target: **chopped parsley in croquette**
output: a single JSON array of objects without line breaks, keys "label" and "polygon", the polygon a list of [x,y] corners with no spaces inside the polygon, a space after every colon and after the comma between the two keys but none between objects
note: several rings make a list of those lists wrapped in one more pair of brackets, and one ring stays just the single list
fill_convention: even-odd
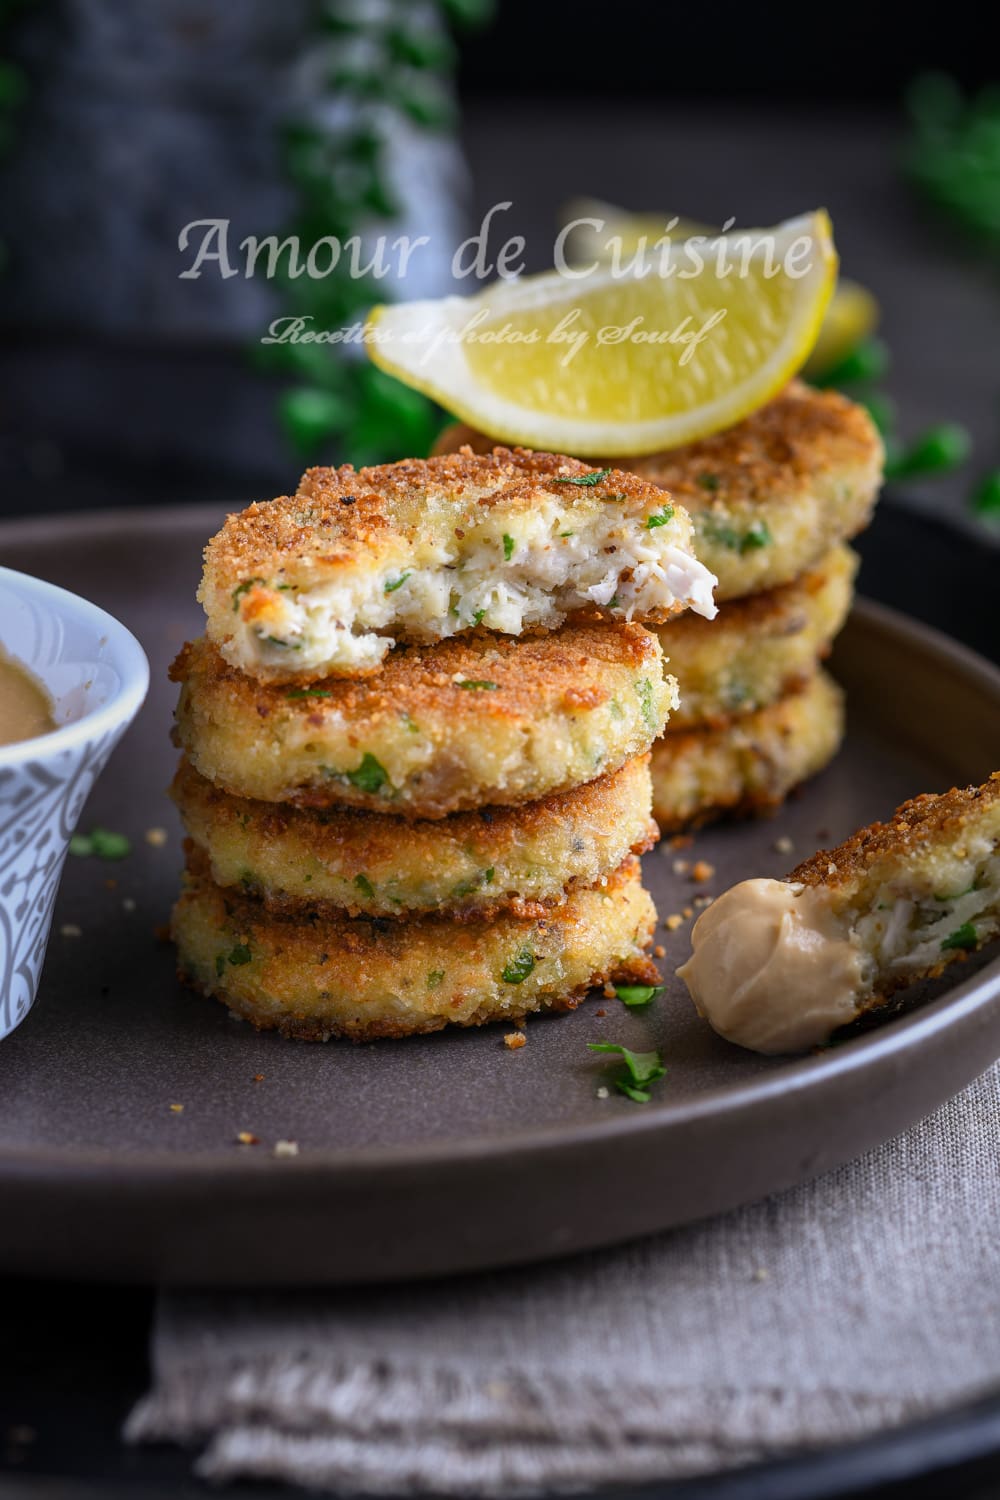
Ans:
[{"label": "chopped parsley in croquette", "polygon": [[[883,449],[878,433],[866,409],[835,392],[815,390],[794,380],[783,392],[731,428],[668,451],[614,460],[617,466],[666,489],[673,505],[683,507],[694,524],[694,553],[717,578],[716,602],[737,598],[786,584],[817,563],[831,547],[861,531],[869,522],[882,477]],[[482,452],[492,440],[459,424],[443,433],[437,448],[444,452],[465,443]]]},{"label": "chopped parsley in croquette", "polygon": [[[213,885],[200,854],[194,851],[171,925],[182,976],[258,1027],[313,1041],[340,1034],[361,1041],[435,1031],[450,1023],[468,1027],[496,1020],[513,1021],[538,1010],[574,1008],[595,984],[656,984],[659,976],[645,951],[652,941],[656,917],[651,897],[643,890],[638,860],[631,856],[601,884],[571,892],[566,901],[537,918],[502,912],[489,921],[455,922],[450,915],[416,917],[405,922],[335,914],[305,922],[270,913],[256,900]],[[236,950],[248,952],[249,961],[232,962]]]},{"label": "chopped parsley in croquette", "polygon": [[215,883],[224,888],[239,887],[279,913],[304,913],[342,908],[356,915],[398,916],[444,908],[461,918],[489,916],[503,910],[542,915],[547,907],[564,900],[566,888],[593,884],[614,871],[630,853],[642,853],[657,836],[651,817],[651,787],[647,757],[637,757],[617,771],[570,791],[512,808],[476,809],[433,821],[409,822],[349,808],[332,808],[323,813],[235,797],[216,788],[183,760],[171,789],[190,838],[207,857]]},{"label": "chopped parsley in croquette", "polygon": [[[171,672],[182,688],[177,713],[178,737],[199,772],[225,790],[251,799],[323,808],[344,804],[410,818],[433,818],[483,805],[516,805],[573,788],[648,751],[676,702],[676,684],[664,671],[662,652],[653,634],[639,625],[608,621],[569,625],[547,635],[516,639],[473,633],[428,646],[398,646],[375,678],[325,680],[322,697],[290,698],[286,686],[262,684],[235,669],[205,639],[185,646]],[[467,681],[491,686],[461,691]]]}]

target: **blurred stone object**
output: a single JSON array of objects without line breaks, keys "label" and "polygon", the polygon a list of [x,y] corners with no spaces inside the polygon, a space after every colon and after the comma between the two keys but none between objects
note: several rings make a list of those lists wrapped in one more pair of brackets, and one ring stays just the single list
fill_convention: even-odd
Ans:
[{"label": "blurred stone object", "polygon": [[[37,438],[144,449],[151,457],[166,447],[178,458],[220,458],[221,445],[236,441],[271,467],[294,464],[267,422],[243,423],[230,391],[220,411],[190,400],[182,354],[233,355],[235,389],[243,383],[244,350],[279,313],[294,312],[294,292],[259,274],[246,278],[239,240],[283,233],[296,211],[296,192],[284,164],[281,129],[290,119],[335,132],[368,111],[384,142],[381,172],[400,213],[390,223],[358,224],[358,231],[429,236],[397,292],[407,297],[436,296],[451,289],[450,257],[466,230],[461,211],[466,175],[459,148],[448,131],[420,127],[390,101],[331,86],[331,57],[348,48],[377,68],[380,30],[401,18],[427,36],[444,33],[439,10],[430,0],[343,0],[335,7],[351,21],[345,30],[324,31],[315,0],[142,0],[40,0],[18,23],[11,45],[30,85],[15,143],[0,174],[0,232],[11,256],[0,278],[0,327],[34,348],[7,419]],[[178,276],[193,261],[197,232],[186,254],[177,249],[182,226],[199,219],[229,219],[229,246],[241,273],[224,280],[212,264],[195,280]],[[158,410],[122,384],[122,350],[137,348],[157,371]],[[74,391],[83,341],[92,387],[82,399],[87,425],[82,431]],[[392,275],[373,288],[373,301],[391,293]],[[218,422],[227,411],[236,430],[219,431]],[[39,366],[38,336],[45,338],[45,358]]]}]

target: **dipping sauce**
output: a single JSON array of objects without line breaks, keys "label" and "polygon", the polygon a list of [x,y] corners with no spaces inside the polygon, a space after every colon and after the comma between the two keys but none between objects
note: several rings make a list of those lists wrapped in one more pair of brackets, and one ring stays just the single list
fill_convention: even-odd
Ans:
[{"label": "dipping sauce", "polygon": [[49,696],[42,684],[24,667],[9,656],[0,645],[0,746],[18,743],[48,733],[56,728]]}]

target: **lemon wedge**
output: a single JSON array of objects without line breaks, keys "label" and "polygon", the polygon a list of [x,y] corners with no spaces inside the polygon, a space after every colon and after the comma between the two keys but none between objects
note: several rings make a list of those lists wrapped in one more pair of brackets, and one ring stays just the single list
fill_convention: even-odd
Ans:
[{"label": "lemon wedge", "polygon": [[365,346],[376,364],[408,385],[430,395],[464,421],[506,441],[559,452],[632,456],[674,446],[729,426],[765,403],[803,365],[814,345],[835,284],[837,262],[828,215],[819,210],[768,230],[744,230],[707,239],[672,241],[643,265],[586,267],[586,274],[557,271],[494,284],[474,296],[380,306],[371,312]]},{"label": "lemon wedge", "polygon": [[718,227],[673,214],[631,213],[617,206],[592,198],[576,198],[567,203],[561,213],[567,259],[576,264],[588,264],[595,260],[608,263],[615,254],[631,255],[643,244],[652,245],[667,232],[676,241],[696,235],[713,236],[720,232]]},{"label": "lemon wedge", "polygon": [[[654,245],[668,230],[674,241],[695,235],[714,235],[719,229],[696,221],[669,214],[631,213],[596,198],[577,198],[568,203],[561,214],[567,258],[574,264],[609,263],[636,254],[642,245]],[[879,321],[879,306],[873,294],[860,283],[842,278],[838,281],[815,346],[802,370],[807,379],[831,371],[874,331]]]}]

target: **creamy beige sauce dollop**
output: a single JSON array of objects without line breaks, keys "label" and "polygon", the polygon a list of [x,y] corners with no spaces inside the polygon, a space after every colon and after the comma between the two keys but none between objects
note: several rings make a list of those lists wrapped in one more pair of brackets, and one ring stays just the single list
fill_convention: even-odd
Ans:
[{"label": "creamy beige sauce dollop", "polygon": [[835,1029],[855,1018],[862,986],[860,956],[830,908],[828,897],[820,890],[765,878],[743,881],[722,894],[701,914],[692,931],[693,955],[677,972],[684,979],[699,1012],[724,1039],[765,1054],[798,1053],[826,1041]]},{"label": "creamy beige sauce dollop", "polygon": [[53,717],[51,701],[45,689],[25,667],[13,660],[0,646],[0,746],[14,744],[49,732],[56,727]]}]

